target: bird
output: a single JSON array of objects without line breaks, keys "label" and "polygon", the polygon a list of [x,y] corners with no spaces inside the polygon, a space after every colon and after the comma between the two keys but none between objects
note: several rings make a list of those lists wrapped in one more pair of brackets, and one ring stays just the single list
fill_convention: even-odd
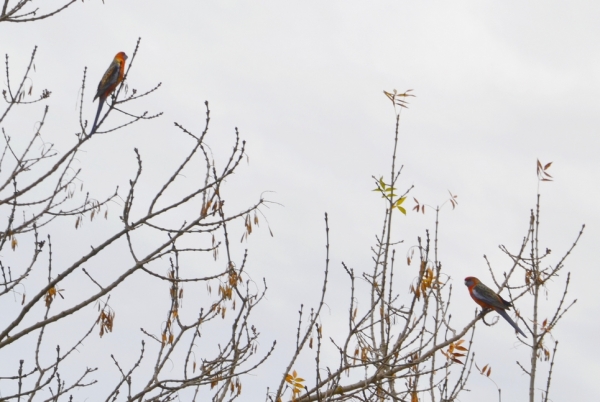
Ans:
[{"label": "bird", "polygon": [[123,80],[125,68],[125,62],[128,56],[123,52],[117,53],[112,62],[104,74],[98,85],[98,88],[94,100],[99,99],[99,103],[98,108],[92,129],[89,135],[90,136],[96,132],[98,120],[102,109],[105,102],[108,97]]},{"label": "bird", "polygon": [[499,295],[481,282],[477,277],[465,277],[465,283],[473,300],[479,305],[485,309],[491,309],[495,311],[511,324],[516,331],[525,337],[527,336],[510,317],[505,310],[509,309],[513,304],[505,300]]}]

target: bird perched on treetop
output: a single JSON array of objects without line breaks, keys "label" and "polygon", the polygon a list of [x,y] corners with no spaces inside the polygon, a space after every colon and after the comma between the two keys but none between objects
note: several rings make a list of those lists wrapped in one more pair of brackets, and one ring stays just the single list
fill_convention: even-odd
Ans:
[{"label": "bird perched on treetop", "polygon": [[482,283],[481,283],[479,279],[475,277],[465,277],[465,283],[473,300],[478,304],[485,309],[493,309],[512,325],[516,331],[526,337],[527,336],[510,317],[505,310],[509,309],[512,305],[511,303],[503,299],[502,297]]},{"label": "bird perched on treetop", "polygon": [[92,129],[89,135],[90,136],[96,132],[97,124],[103,105],[108,97],[122,81],[124,76],[125,62],[128,56],[123,52],[119,52],[114,58],[108,69],[107,69],[99,83],[97,92],[94,98],[94,102],[99,97],[99,105]]}]

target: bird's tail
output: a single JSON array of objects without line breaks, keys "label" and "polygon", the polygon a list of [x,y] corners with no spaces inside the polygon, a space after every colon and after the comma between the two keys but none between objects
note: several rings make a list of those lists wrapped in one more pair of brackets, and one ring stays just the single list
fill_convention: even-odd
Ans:
[{"label": "bird's tail", "polygon": [[518,326],[510,317],[506,312],[507,311],[497,308],[499,309],[495,309],[498,313],[514,327],[514,329],[525,337],[527,337],[527,336]]},{"label": "bird's tail", "polygon": [[96,131],[97,127],[97,123],[102,109],[104,104],[104,99],[100,98],[99,100],[99,104],[96,116],[95,117],[94,123],[92,127],[92,129],[89,135],[89,136],[93,135]]}]

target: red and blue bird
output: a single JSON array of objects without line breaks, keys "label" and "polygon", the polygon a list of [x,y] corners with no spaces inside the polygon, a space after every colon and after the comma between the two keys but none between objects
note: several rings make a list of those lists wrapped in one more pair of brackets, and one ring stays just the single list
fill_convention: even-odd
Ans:
[{"label": "red and blue bird", "polygon": [[125,62],[128,56],[123,52],[119,52],[115,57],[99,83],[97,91],[94,100],[99,99],[99,103],[98,108],[92,129],[89,135],[96,133],[98,120],[105,101],[121,82],[123,81],[125,69]]},{"label": "red and blue bird", "polygon": [[465,283],[473,300],[484,309],[494,310],[510,323],[516,331],[525,337],[527,336],[510,317],[506,312],[513,304],[505,300],[499,295],[491,289],[482,283],[481,283],[479,279],[475,277],[465,277]]}]

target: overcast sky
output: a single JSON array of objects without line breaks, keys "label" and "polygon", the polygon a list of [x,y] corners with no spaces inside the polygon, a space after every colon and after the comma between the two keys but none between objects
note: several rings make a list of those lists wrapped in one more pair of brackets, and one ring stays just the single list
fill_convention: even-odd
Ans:
[{"label": "overcast sky", "polygon": [[[267,198],[280,204],[263,210],[275,235],[272,239],[264,226],[250,237],[248,271],[258,283],[265,277],[269,286],[268,297],[254,317],[264,351],[275,338],[280,348],[257,374],[255,383],[244,382],[244,400],[260,400],[284,369],[291,352],[299,304],[316,305],[324,263],[324,212],[329,213],[333,280],[324,323],[346,313],[343,303],[336,303],[336,294],[347,295],[341,261],[361,272],[371,270],[371,248],[380,229],[384,204],[375,194],[372,176],[388,175],[395,121],[393,107],[382,91],[413,89],[416,96],[402,114],[399,159],[404,166],[401,186],[416,185],[411,194],[425,204],[438,205],[446,200],[449,190],[458,195],[459,207],[442,211],[440,259],[453,284],[454,324],[471,321],[475,308],[462,282],[469,274],[491,283],[483,256],[488,255],[498,275],[511,265],[497,248],[502,243],[515,251],[526,231],[537,188],[535,161],[554,162],[550,170],[555,180],[542,185],[542,249],[550,247],[554,264],[571,244],[583,223],[586,233],[549,293],[555,304],[567,271],[573,273],[569,298],[579,301],[552,333],[559,343],[551,400],[588,400],[597,393],[600,298],[596,287],[600,277],[595,253],[599,246],[600,120],[598,97],[600,90],[600,4],[588,1],[389,1],[367,2],[331,1],[206,1],[90,0],[76,4],[57,16],[33,24],[1,24],[0,53],[9,54],[14,74],[25,67],[34,46],[38,46],[33,90],[51,89],[45,139],[66,150],[78,128],[78,94],[84,67],[88,68],[86,119],[93,120],[92,90],[118,51],[132,55],[138,36],[143,40],[127,85],[142,92],[162,81],[161,90],[131,106],[135,111],[165,112],[158,120],[139,123],[109,135],[100,135],[87,143],[81,163],[86,189],[100,197],[120,185],[124,188],[135,172],[134,146],[147,161],[146,174],[160,179],[186,149],[172,122],[176,121],[199,133],[204,127],[204,101],[209,100],[213,120],[208,141],[216,155],[224,155],[233,143],[235,126],[247,142],[247,162],[228,183],[232,205],[246,205],[268,192]],[[529,349],[519,346],[510,327],[501,323],[493,327],[479,325],[476,340],[477,363],[489,365],[506,401],[526,400],[528,380],[514,361],[528,361]],[[405,242],[396,249],[401,256],[434,223],[433,214],[418,215],[413,212],[396,220],[394,237]],[[127,323],[116,321],[115,333],[103,339],[105,348],[137,349],[141,337],[136,323],[128,333]],[[473,376],[460,401],[492,400],[497,392],[491,383],[481,376]],[[13,136],[33,133],[33,126],[7,122]],[[410,279],[417,271],[403,262],[400,267]],[[234,244],[239,256],[246,245]]]}]

